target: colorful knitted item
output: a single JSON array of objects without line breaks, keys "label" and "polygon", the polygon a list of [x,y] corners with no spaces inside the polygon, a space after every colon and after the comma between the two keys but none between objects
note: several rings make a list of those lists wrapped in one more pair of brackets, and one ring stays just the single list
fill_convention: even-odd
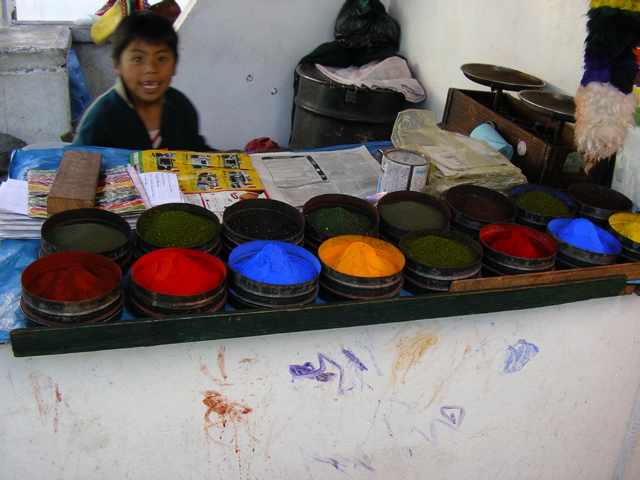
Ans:
[{"label": "colorful knitted item", "polygon": [[107,12],[114,5],[117,0],[108,0],[99,10],[95,12],[95,15],[100,16],[101,16]]},{"label": "colorful knitted item", "polygon": [[638,61],[634,51],[640,44],[640,0],[592,0],[588,11],[587,34],[584,53],[584,73],[575,98],[576,107],[575,142],[577,150],[584,156],[587,171],[601,159],[610,157],[622,146],[629,126],[634,124],[634,114],[639,98],[633,91],[635,80],[638,73]]}]

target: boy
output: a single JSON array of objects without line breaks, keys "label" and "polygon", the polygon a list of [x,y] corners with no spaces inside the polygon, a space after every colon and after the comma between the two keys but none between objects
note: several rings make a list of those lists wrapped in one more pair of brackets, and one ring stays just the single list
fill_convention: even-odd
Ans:
[{"label": "boy", "polygon": [[95,100],[87,109],[80,122],[77,136],[71,145],[78,146],[86,145],[138,150],[160,149],[198,151],[214,151],[199,133],[198,115],[194,107],[185,95],[169,85],[176,72],[178,38],[172,24],[167,18],[152,11],[144,10],[133,13],[121,20],[112,37],[112,56],[114,69],[118,77],[116,85]]}]

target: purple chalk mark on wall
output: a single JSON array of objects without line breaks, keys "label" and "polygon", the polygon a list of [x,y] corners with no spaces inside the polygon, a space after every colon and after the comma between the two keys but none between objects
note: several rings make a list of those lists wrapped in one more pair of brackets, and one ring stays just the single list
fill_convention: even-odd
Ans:
[{"label": "purple chalk mark on wall", "polygon": [[343,382],[344,371],[340,365],[322,353],[318,353],[319,366],[316,369],[310,361],[302,365],[290,365],[289,370],[292,376],[292,381],[304,378],[312,378],[322,382],[327,382],[333,378],[336,374],[331,372],[325,372],[326,368],[326,364],[325,361],[335,366],[339,372],[339,378],[338,393],[341,394],[344,392],[342,384]]},{"label": "purple chalk mark on wall", "polygon": [[456,431],[460,428],[465,415],[465,411],[463,407],[453,406],[442,406],[440,409],[440,413],[445,420],[439,419],[433,419],[430,424],[429,429],[429,434],[427,434],[419,428],[413,426],[410,433],[416,432],[428,442],[435,446],[438,444],[438,440],[436,427],[439,422]]},{"label": "purple chalk mark on wall", "polygon": [[354,467],[355,468],[359,465],[365,468],[370,471],[375,471],[373,467],[368,463],[365,463],[365,462],[361,460],[357,460],[356,466],[355,464]]},{"label": "purple chalk mark on wall", "polygon": [[513,373],[521,369],[539,352],[539,348],[534,344],[526,342],[525,340],[521,339],[513,346],[509,345],[503,369],[503,373]]},{"label": "purple chalk mark on wall", "polygon": [[356,355],[351,351],[347,349],[343,348],[342,347],[342,352],[350,361],[356,365],[356,367],[363,371],[367,371],[368,369]]},{"label": "purple chalk mark on wall", "polygon": [[[363,391],[365,386],[370,389],[374,389],[369,385],[365,383],[363,376],[363,372],[369,371],[368,369],[360,359],[350,350],[343,347],[341,349],[342,353],[346,356],[352,366],[353,364],[356,369],[356,375],[358,379],[360,387],[360,391]],[[346,389],[349,390],[353,390],[354,386],[352,386]]]},{"label": "purple chalk mark on wall", "polygon": [[425,440],[433,445],[437,445],[437,436],[435,428],[436,421],[432,421],[430,425],[430,430],[428,435],[421,430],[414,426],[411,431],[412,432],[416,432],[424,438]]},{"label": "purple chalk mark on wall", "polygon": [[359,459],[353,459],[339,460],[331,457],[313,456],[314,460],[333,466],[337,470],[341,472],[346,473],[345,469],[350,468],[355,469],[359,467],[363,467],[369,471],[375,471],[368,459],[366,461]]},{"label": "purple chalk mark on wall", "polygon": [[332,372],[324,372],[314,377],[317,381],[326,383],[333,379],[333,378],[336,374]]},{"label": "purple chalk mark on wall", "polygon": [[386,426],[389,436],[393,438],[394,436],[389,420],[385,414],[382,415],[382,416]]},{"label": "purple chalk mark on wall", "polygon": [[290,365],[289,370],[292,375],[293,379],[297,378],[306,377],[315,377],[323,372],[325,367],[322,362],[317,370],[310,361],[306,363],[302,365]]},{"label": "purple chalk mark on wall", "polygon": [[371,358],[371,362],[372,361],[378,376],[382,376],[382,372],[379,366],[376,361],[375,356],[372,349],[369,345],[367,345],[360,341],[356,341],[355,344],[367,351],[367,352]]},{"label": "purple chalk mark on wall", "polygon": [[465,414],[464,408],[455,406],[442,406],[440,410],[441,415],[447,420],[444,421],[440,419],[438,421],[443,424],[454,430],[458,430],[464,418]]},{"label": "purple chalk mark on wall", "polygon": [[328,464],[334,467],[335,469],[344,473],[346,473],[347,472],[343,469],[347,465],[340,463],[338,460],[331,458],[314,456],[313,458],[318,461],[324,463]]}]

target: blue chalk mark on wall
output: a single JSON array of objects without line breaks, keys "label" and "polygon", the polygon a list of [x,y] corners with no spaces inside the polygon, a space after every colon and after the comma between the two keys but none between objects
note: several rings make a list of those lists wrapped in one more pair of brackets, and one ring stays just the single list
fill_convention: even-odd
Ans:
[{"label": "blue chalk mark on wall", "polygon": [[503,373],[513,373],[521,369],[539,352],[539,348],[533,344],[521,339],[513,346],[509,345],[503,369]]}]

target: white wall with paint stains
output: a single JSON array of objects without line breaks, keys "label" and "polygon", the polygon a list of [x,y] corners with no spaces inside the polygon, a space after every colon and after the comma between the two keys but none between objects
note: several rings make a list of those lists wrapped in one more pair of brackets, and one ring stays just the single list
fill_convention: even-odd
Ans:
[{"label": "white wall with paint stains", "polygon": [[[371,327],[33,358],[13,358],[9,344],[0,346],[0,478],[5,479],[269,479],[423,479],[490,480],[507,478],[573,480],[577,478],[629,480],[640,478],[640,445],[636,434],[640,425],[640,298],[634,295],[516,312],[449,318]],[[267,135],[286,145],[290,124],[292,70],[297,60],[322,42],[331,40],[333,20],[343,0],[327,2],[281,0],[200,3],[182,17],[182,52],[176,84],[198,104],[208,142],[220,148],[238,148],[254,137]],[[389,0],[385,3],[403,27],[402,52],[429,94],[425,106],[441,114],[448,87],[482,89],[463,78],[458,66],[467,62],[499,63],[546,79],[551,90],[573,94],[581,75],[581,55],[588,2],[582,0],[522,2]]]},{"label": "white wall with paint stains", "polygon": [[635,433],[640,415],[638,396],[640,384],[640,297],[633,295],[522,311],[448,318],[369,327],[33,358],[13,358],[9,345],[0,346],[0,476],[4,479],[196,479],[429,479],[490,480],[508,478],[570,480],[578,479],[634,479],[640,470]]}]

